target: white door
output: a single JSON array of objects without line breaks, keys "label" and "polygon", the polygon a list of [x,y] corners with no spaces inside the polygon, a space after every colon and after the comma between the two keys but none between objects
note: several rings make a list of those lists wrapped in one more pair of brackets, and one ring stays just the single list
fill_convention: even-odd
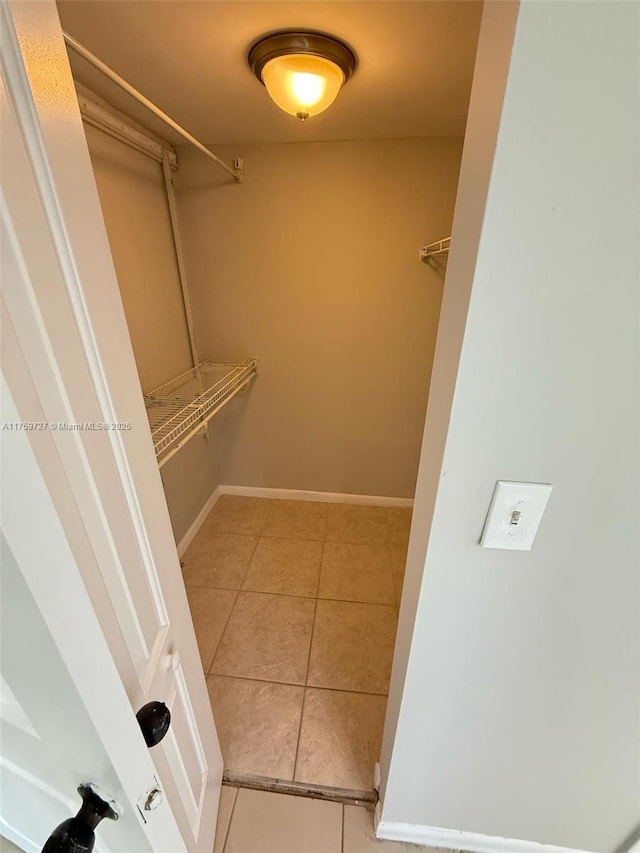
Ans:
[{"label": "white door", "polygon": [[[26,432],[2,433],[2,501],[0,631],[3,652],[0,664],[0,833],[30,853],[38,853],[54,828],[78,809],[81,802],[76,790],[80,782],[92,782],[122,809],[117,823],[106,820],[97,828],[97,853],[150,853],[157,850],[182,851],[187,850],[170,808],[145,809],[146,799],[157,783],[151,755],[142,739],[108,646],[87,593],[64,530]],[[17,423],[20,417],[4,381],[1,400],[3,424]],[[13,334],[3,315],[3,345]],[[139,809],[147,822],[141,822]]]},{"label": "white door", "polygon": [[[166,799],[164,805],[138,819],[145,833],[162,812],[179,829],[186,851],[211,851],[222,773],[221,757],[121,302],[54,0],[39,2],[0,2],[2,89],[0,124],[2,134],[3,316],[3,372],[20,421],[49,425],[24,433],[89,597],[129,703],[129,716],[149,700],[163,700],[172,710],[172,725],[165,739],[148,753]],[[43,588],[66,592],[53,566],[29,565],[30,557],[16,561],[37,602]],[[42,536],[43,520],[33,514],[11,535],[34,539]],[[2,435],[5,455],[11,456],[16,433],[6,430]],[[69,621],[72,627],[75,601],[69,601]],[[154,850],[182,849],[155,843]],[[132,766],[140,760],[131,748]],[[90,660],[93,648],[83,649]],[[77,644],[87,643],[79,633]]]}]

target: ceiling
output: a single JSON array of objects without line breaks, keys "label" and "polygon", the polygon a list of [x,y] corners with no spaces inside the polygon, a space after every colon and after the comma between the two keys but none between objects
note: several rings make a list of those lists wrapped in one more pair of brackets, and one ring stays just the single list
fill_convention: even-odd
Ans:
[{"label": "ceiling", "polygon": [[[482,5],[478,0],[225,0],[60,0],[57,5],[64,28],[197,137],[210,144],[399,138],[433,136],[460,136],[464,133]],[[275,107],[246,64],[247,47],[262,34],[282,28],[307,28],[329,32],[348,42],[358,55],[358,68],[331,109],[303,124]],[[75,78],[119,109],[168,138],[173,137],[140,106],[75,54],[71,56]]]}]

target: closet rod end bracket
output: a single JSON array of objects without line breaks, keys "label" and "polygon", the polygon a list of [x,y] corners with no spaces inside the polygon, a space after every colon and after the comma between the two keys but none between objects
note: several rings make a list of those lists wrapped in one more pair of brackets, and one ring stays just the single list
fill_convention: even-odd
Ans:
[{"label": "closet rod end bracket", "polygon": [[236,157],[233,162],[235,176],[237,181],[240,183],[244,181],[244,164],[245,160],[244,158]]}]

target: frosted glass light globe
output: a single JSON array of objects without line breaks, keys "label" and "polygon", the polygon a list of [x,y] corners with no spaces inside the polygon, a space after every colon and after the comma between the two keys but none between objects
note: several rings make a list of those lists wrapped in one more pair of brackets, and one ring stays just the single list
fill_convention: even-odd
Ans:
[{"label": "frosted glass light globe", "polygon": [[321,57],[302,54],[289,54],[272,59],[266,63],[261,73],[262,80],[272,100],[284,111],[303,120],[319,114],[328,108],[336,98],[346,79],[345,74],[335,63]]}]

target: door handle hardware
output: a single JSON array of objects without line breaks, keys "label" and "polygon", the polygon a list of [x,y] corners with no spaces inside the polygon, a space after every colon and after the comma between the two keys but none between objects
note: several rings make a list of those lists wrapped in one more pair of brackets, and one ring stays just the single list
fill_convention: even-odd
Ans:
[{"label": "door handle hardware", "polygon": [[102,819],[118,820],[119,816],[116,803],[106,801],[98,794],[93,785],[84,782],[77,789],[82,798],[82,804],[76,816],[63,821],[52,833],[42,849],[42,853],[92,853],[95,843],[95,829]]},{"label": "door handle hardware", "polygon": [[165,736],[170,728],[171,718],[171,713],[169,709],[163,702],[154,701],[144,705],[137,713],[136,717],[147,746],[152,747],[158,744]]},{"label": "door handle hardware", "polygon": [[149,791],[143,808],[147,811],[153,810],[159,807],[164,801],[164,796],[162,790],[157,787]]}]

